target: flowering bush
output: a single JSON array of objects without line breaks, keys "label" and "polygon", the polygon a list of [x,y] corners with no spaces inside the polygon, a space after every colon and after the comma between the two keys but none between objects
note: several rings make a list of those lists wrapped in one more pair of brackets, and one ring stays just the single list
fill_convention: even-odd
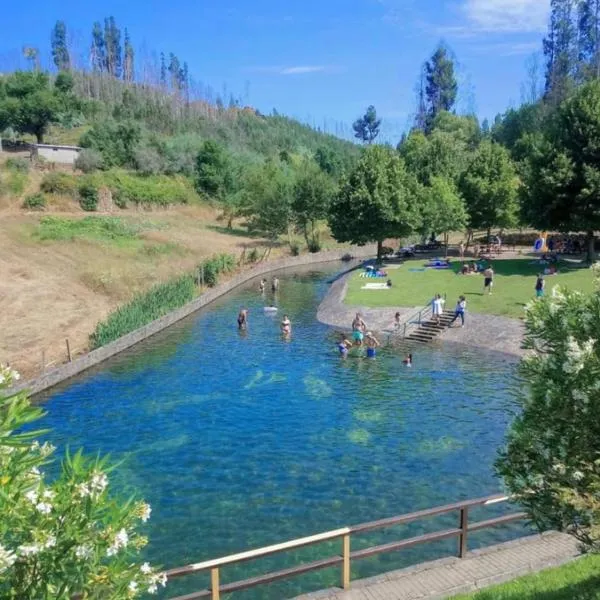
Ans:
[{"label": "flowering bush", "polygon": [[532,353],[522,361],[521,372],[528,389],[521,399],[522,413],[515,419],[508,436],[508,442],[497,463],[497,467],[511,493],[516,495],[536,526],[542,529],[558,529],[573,534],[587,550],[600,551],[600,296],[600,295],[600,287],[591,295],[555,288],[551,297],[534,301],[526,309],[526,326],[525,345]]},{"label": "flowering bush", "polygon": [[104,458],[88,459],[79,452],[65,457],[59,476],[51,482],[44,474],[43,467],[51,461],[55,448],[47,442],[40,444],[36,439],[43,431],[15,433],[42,416],[43,412],[30,404],[24,393],[5,397],[5,391],[19,376],[9,368],[0,365],[0,598],[17,600],[128,599],[137,597],[143,593],[155,593],[166,584],[166,576],[146,563],[138,565],[133,560],[148,540],[137,532],[139,524],[147,521],[151,512],[150,506],[144,502],[131,500],[120,504],[108,494],[110,468]]}]

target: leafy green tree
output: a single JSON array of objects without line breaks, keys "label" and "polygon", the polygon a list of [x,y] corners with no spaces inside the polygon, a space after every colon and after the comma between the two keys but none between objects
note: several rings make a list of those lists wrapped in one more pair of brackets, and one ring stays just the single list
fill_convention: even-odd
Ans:
[{"label": "leafy green tree", "polygon": [[145,592],[155,593],[166,584],[166,576],[146,563],[136,565],[140,551],[148,541],[139,531],[140,525],[150,519],[151,507],[142,501],[118,502],[109,492],[109,476],[113,468],[103,458],[87,459],[79,452],[66,455],[55,477],[42,471],[52,460],[55,448],[47,442],[40,444],[36,438],[45,432],[23,429],[44,415],[42,409],[32,406],[24,394],[11,395],[6,391],[19,375],[0,364],[0,482],[3,490],[0,496],[0,597],[9,600],[69,599],[79,596],[95,600],[111,598],[134,598]]},{"label": "leafy green tree", "polygon": [[580,0],[577,9],[578,49],[578,81],[584,81],[600,77],[600,0]]},{"label": "leafy green tree", "polygon": [[293,173],[289,167],[285,167],[272,160],[269,160],[262,165],[258,165],[247,171],[243,186],[243,196],[241,212],[247,219],[247,225],[250,231],[257,231],[266,234],[268,238],[274,241],[281,235],[288,232],[292,222],[291,205],[293,197],[294,187]]},{"label": "leafy green tree", "polygon": [[219,200],[223,200],[227,194],[231,191],[232,184],[231,175],[231,162],[228,153],[222,145],[213,140],[206,140],[198,154],[196,162],[196,186],[198,191]]},{"label": "leafy green tree", "polygon": [[521,410],[509,429],[506,447],[500,454],[496,467],[510,493],[514,495],[533,523],[541,530],[553,529],[573,534],[588,550],[599,552],[600,548],[600,421],[597,417],[600,410],[600,287],[592,294],[555,289],[551,296],[531,302],[526,309],[524,347],[531,351],[521,364],[521,378],[524,383],[523,391],[518,399]]},{"label": "leafy green tree", "polygon": [[51,44],[53,60],[59,71],[70,70],[70,57],[67,44],[67,31],[65,21],[57,21],[52,31],[51,38]]},{"label": "leafy green tree", "polygon": [[305,161],[296,177],[291,205],[291,210],[295,224],[305,238],[309,250],[316,251],[320,249],[320,242],[318,236],[317,223],[327,217],[329,206],[336,192],[335,186],[331,178],[325,173],[312,161]]},{"label": "leafy green tree", "polygon": [[458,86],[454,72],[454,64],[449,54],[448,50],[444,45],[440,44],[434,52],[431,58],[425,65],[426,85],[425,90],[427,114],[426,123],[426,131],[432,130],[434,120],[440,111],[445,111],[450,112],[454,107],[457,98]]},{"label": "leafy green tree", "polygon": [[574,96],[565,102],[548,121],[545,131],[530,139],[530,148],[523,172],[524,187],[522,196],[522,207],[525,221],[532,226],[566,231],[587,231],[589,240],[588,260],[592,262],[594,255],[595,232],[600,228],[600,120],[600,81],[593,81],[579,89]]},{"label": "leafy green tree", "polygon": [[423,236],[433,232],[437,234],[443,234],[447,254],[448,248],[448,238],[450,233],[466,229],[469,218],[464,201],[458,192],[455,185],[451,180],[434,175],[431,179],[430,185],[426,187],[422,196],[423,200],[421,209],[422,223],[420,230]]},{"label": "leafy green tree", "polygon": [[504,228],[513,226],[517,223],[518,209],[518,204],[517,200],[519,183],[514,165],[507,150],[498,144],[488,140],[484,140],[475,154],[474,158],[461,179],[459,189],[466,203],[470,219],[470,226],[475,229],[486,229],[489,237],[492,227]]},{"label": "leafy green tree", "polygon": [[16,72],[4,79],[4,96],[0,98],[0,114],[4,115],[4,120],[17,131],[24,134],[35,134],[38,143],[43,143],[44,136],[50,124],[58,120],[62,113],[69,109],[69,98],[60,87],[60,82],[65,80],[59,80],[59,87],[51,86],[49,77],[46,73],[38,72]]},{"label": "leafy green tree", "polygon": [[314,159],[322,171],[333,177],[339,177],[342,171],[342,163],[337,153],[331,148],[327,146],[321,146],[315,151]]},{"label": "leafy green tree", "polygon": [[420,224],[419,200],[422,192],[416,178],[407,169],[402,159],[395,152],[380,146],[372,146],[366,149],[356,166],[342,185],[340,191],[332,203],[329,215],[329,224],[335,239],[340,242],[349,242],[361,245],[371,242],[378,242],[378,257],[381,258],[383,241],[387,238],[397,238],[409,235],[418,229]]},{"label": "leafy green tree", "polygon": [[353,124],[353,129],[355,133],[355,137],[359,139],[364,143],[371,144],[378,137],[380,130],[381,120],[377,118],[376,108],[372,105],[367,108],[365,115],[356,120]]}]

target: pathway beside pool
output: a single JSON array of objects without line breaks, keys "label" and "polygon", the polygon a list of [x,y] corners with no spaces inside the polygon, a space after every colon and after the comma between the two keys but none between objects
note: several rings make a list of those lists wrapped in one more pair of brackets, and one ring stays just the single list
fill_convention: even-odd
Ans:
[{"label": "pathway beside pool", "polygon": [[421,564],[416,566],[353,582],[350,591],[331,589],[300,596],[294,600],[441,600],[458,594],[467,593],[498,583],[502,583],[523,575],[564,564],[579,556],[576,541],[570,535],[554,532],[532,536],[470,552],[464,559],[448,558]]},{"label": "pathway beside pool", "polygon": [[[524,330],[523,323],[519,320],[498,316],[478,314],[467,312],[465,328],[455,327],[446,330],[438,339],[448,342],[458,343],[519,356],[523,356],[525,352],[521,347]],[[328,293],[319,307],[317,315],[318,320],[328,325],[349,331],[356,312],[361,313],[369,329],[381,333],[394,332],[394,314],[400,312],[402,322],[421,309],[421,306],[407,307],[372,308],[346,305],[343,301],[346,295],[348,274],[332,284]],[[373,290],[373,293],[386,293],[382,290]],[[453,308],[452,301],[449,307]]]}]

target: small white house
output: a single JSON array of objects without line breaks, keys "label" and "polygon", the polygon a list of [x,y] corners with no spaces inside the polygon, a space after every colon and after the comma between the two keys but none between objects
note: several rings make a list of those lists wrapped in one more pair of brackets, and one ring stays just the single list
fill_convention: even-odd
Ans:
[{"label": "small white house", "polygon": [[76,146],[44,144],[33,144],[31,147],[31,154],[32,158],[37,156],[42,158],[48,162],[73,165],[78,156],[81,151],[81,148]]}]

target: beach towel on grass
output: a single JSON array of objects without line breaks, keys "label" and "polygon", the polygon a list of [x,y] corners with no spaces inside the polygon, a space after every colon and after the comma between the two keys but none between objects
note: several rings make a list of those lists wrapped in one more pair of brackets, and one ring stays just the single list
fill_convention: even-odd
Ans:
[{"label": "beach towel on grass", "polygon": [[368,283],[361,287],[361,289],[379,290],[384,289],[390,289],[387,285],[387,283]]}]

